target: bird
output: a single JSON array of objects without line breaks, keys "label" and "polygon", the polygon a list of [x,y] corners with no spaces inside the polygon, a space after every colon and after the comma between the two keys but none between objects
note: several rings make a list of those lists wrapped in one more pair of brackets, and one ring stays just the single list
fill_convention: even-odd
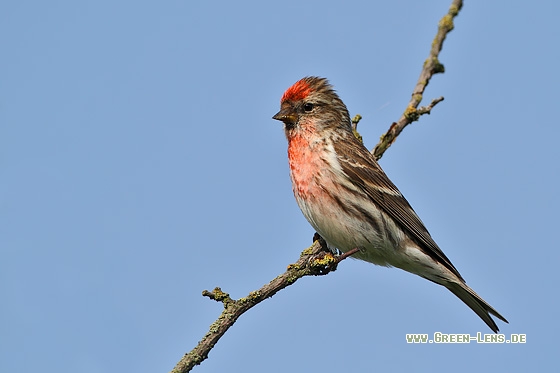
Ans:
[{"label": "bird", "polygon": [[354,134],[348,109],[327,79],[321,77],[309,76],[301,79],[287,89],[281,97],[280,111],[271,118],[282,122],[288,145],[288,160],[293,192],[297,203],[308,222],[325,241],[330,251],[343,253],[358,249],[351,257],[382,266],[399,268],[447,288],[470,308],[496,333],[500,330],[491,315],[506,323],[506,319],[469,287],[456,268],[438,246],[410,204],[384,172],[372,154]]}]

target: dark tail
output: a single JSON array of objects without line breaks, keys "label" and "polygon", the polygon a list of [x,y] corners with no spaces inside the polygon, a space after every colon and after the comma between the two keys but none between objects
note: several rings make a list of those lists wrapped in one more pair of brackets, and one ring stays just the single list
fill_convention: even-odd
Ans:
[{"label": "dark tail", "polygon": [[444,285],[445,286],[468,306],[496,333],[500,330],[494,321],[490,316],[490,314],[507,323],[509,322],[486,302],[473,290],[464,283],[453,282],[449,282]]}]

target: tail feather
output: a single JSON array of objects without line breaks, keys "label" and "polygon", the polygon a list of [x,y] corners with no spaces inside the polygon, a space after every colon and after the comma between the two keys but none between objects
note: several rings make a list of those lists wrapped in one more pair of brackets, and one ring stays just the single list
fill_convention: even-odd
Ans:
[{"label": "tail feather", "polygon": [[449,282],[444,285],[475,312],[496,334],[500,330],[494,321],[490,316],[490,314],[507,323],[509,322],[492,307],[486,302],[473,290],[464,283],[454,282]]}]

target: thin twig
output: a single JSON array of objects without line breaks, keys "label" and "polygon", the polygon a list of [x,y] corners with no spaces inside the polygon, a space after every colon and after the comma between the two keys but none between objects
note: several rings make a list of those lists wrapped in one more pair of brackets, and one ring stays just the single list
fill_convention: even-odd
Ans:
[{"label": "thin twig", "polygon": [[351,121],[352,123],[352,129],[355,136],[363,143],[363,139],[362,137],[357,130],[357,126],[362,117],[360,114],[356,114],[352,119]]},{"label": "thin twig", "polygon": [[448,13],[440,20],[437,33],[432,43],[432,47],[428,58],[425,62],[417,83],[412,93],[411,99],[400,119],[392,124],[387,132],[381,136],[379,142],[372,151],[376,159],[379,160],[385,152],[392,144],[405,127],[411,123],[418,120],[421,115],[428,114],[433,107],[443,100],[443,97],[433,100],[429,106],[418,109],[418,107],[422,100],[424,92],[431,78],[435,74],[444,72],[444,66],[440,63],[438,58],[447,34],[454,28],[454,19],[458,14],[463,5],[463,0],[453,0]]},{"label": "thin twig", "polygon": [[234,300],[219,288],[210,291],[204,290],[202,294],[216,301],[223,303],[224,309],[221,315],[210,327],[208,332],[193,350],[183,356],[171,373],[181,373],[188,372],[207,358],[210,351],[218,341],[242,314],[266,299],[271,297],[279,291],[294,283],[299,279],[306,276],[316,276],[325,275],[335,270],[341,261],[359,250],[349,252],[345,255],[335,256],[326,249],[326,245],[320,237],[316,236],[316,239],[312,246],[302,252],[300,258],[296,263],[289,265],[286,271],[258,290],[252,292],[246,297]]}]

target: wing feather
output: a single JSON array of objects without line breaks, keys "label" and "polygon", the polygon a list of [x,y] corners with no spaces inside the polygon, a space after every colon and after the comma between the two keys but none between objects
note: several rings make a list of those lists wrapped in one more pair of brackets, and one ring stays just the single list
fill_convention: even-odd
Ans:
[{"label": "wing feather", "polygon": [[[343,147],[336,141],[334,145],[335,150],[339,157],[339,161],[343,172],[351,179],[353,183],[361,188],[377,206],[390,216],[401,228],[407,232],[426,254],[449,269],[457,276],[464,281],[457,270],[435,242],[416,213],[398,189],[390,180],[375,160],[372,154],[356,139],[356,142],[352,141],[345,142]],[[346,153],[351,150],[351,154]]]}]

